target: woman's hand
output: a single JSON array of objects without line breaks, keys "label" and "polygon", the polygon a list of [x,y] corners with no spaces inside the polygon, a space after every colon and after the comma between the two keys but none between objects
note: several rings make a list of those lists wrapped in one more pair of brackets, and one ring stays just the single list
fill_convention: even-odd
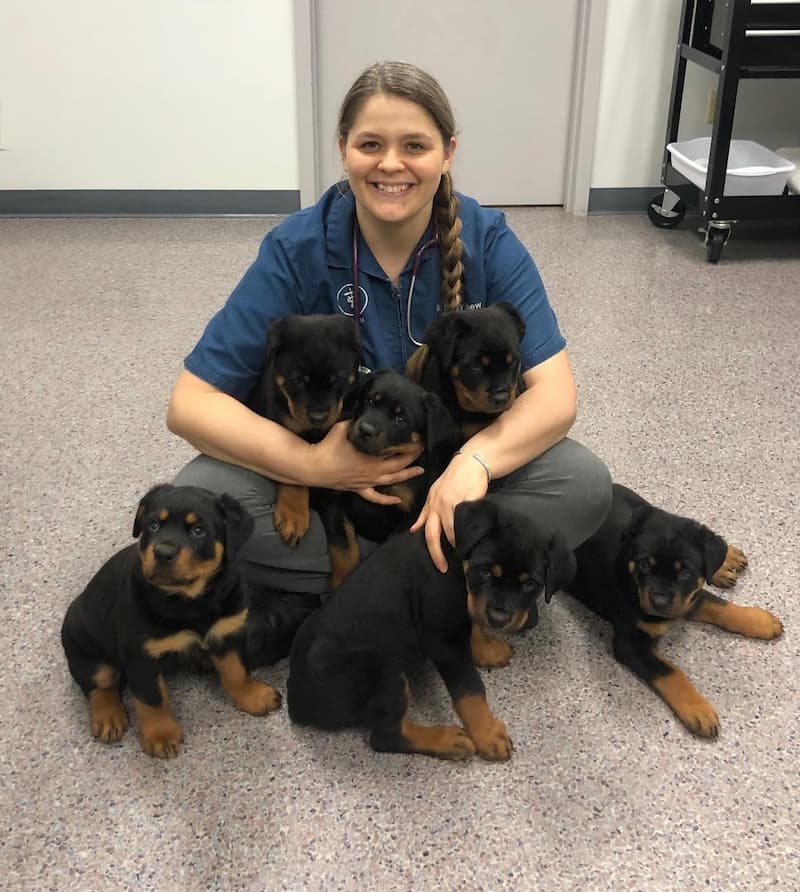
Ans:
[{"label": "woman's hand", "polygon": [[392,505],[400,502],[400,498],[376,492],[375,487],[406,481],[424,472],[423,468],[417,465],[409,466],[421,453],[422,449],[415,455],[406,454],[382,457],[369,455],[356,449],[347,439],[349,422],[338,422],[330,430],[323,440],[312,446],[312,467],[309,472],[316,485],[331,489],[356,491],[364,498],[377,504]]},{"label": "woman's hand", "polygon": [[462,453],[453,457],[446,470],[430,488],[427,499],[419,516],[411,528],[412,533],[424,527],[427,546],[433,562],[442,573],[447,572],[448,564],[441,547],[441,535],[443,531],[450,544],[455,545],[454,524],[454,513],[456,505],[463,501],[479,499],[484,497],[488,490],[488,477],[483,467],[467,453]]}]

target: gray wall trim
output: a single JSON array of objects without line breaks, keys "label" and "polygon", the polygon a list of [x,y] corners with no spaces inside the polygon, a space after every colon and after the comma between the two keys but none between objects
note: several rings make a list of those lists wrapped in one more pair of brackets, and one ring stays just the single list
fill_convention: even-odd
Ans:
[{"label": "gray wall trim", "polygon": [[651,187],[610,188],[592,188],[589,195],[588,214],[616,213],[647,213],[647,207],[650,200],[663,187],[653,186]]},{"label": "gray wall trim", "polygon": [[0,215],[14,216],[89,215],[116,216],[163,215],[263,215],[288,214],[300,208],[300,190],[28,190],[0,190]]}]

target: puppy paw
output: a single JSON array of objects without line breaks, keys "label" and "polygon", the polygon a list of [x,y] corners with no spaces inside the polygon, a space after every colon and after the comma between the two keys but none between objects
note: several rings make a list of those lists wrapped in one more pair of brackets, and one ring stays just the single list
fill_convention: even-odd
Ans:
[{"label": "puppy paw", "polygon": [[493,723],[481,728],[477,731],[471,729],[470,734],[480,756],[488,761],[505,761],[511,758],[513,746],[505,725],[502,721],[496,719]]},{"label": "puppy paw", "polygon": [[676,710],[678,717],[686,728],[696,736],[708,739],[717,739],[720,728],[720,722],[717,714],[712,705],[699,694],[694,701],[683,705],[680,711]]},{"label": "puppy paw", "polygon": [[296,547],[306,534],[310,525],[310,519],[308,515],[303,515],[286,512],[282,512],[279,508],[274,515],[274,526],[284,542],[292,548]]},{"label": "puppy paw", "polygon": [[442,726],[436,730],[439,732],[435,754],[444,759],[455,761],[462,761],[472,758],[476,752],[476,745],[463,728],[452,726]]},{"label": "puppy paw", "polygon": [[169,759],[178,755],[182,738],[182,730],[176,722],[162,721],[142,729],[141,745],[145,753],[156,758]]},{"label": "puppy paw", "polygon": [[129,724],[127,713],[117,693],[106,690],[93,690],[90,695],[90,718],[92,735],[104,743],[119,742],[127,729]]},{"label": "puppy paw", "polygon": [[784,630],[782,622],[768,610],[757,607],[739,607],[740,631],[742,635],[751,638],[767,640],[771,640],[780,636]]},{"label": "puppy paw", "polygon": [[234,701],[239,708],[253,716],[262,716],[279,708],[282,703],[281,695],[268,684],[251,678],[233,697]]},{"label": "puppy paw", "polygon": [[740,574],[745,570],[748,565],[748,560],[742,551],[737,546],[729,546],[725,559],[722,565],[716,572],[712,578],[711,583],[716,586],[722,588],[729,588],[735,585]]},{"label": "puppy paw", "polygon": [[514,652],[512,646],[502,639],[485,635],[477,648],[473,638],[472,654],[474,665],[483,668],[499,668],[507,666],[510,662]]}]

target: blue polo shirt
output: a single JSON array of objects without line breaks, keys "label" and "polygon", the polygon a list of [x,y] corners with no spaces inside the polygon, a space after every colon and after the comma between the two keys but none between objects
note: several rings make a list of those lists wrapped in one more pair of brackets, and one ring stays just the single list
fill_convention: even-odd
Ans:
[{"label": "blue polo shirt", "polygon": [[[354,198],[341,184],[331,187],[315,205],[292,214],[266,235],[256,258],[222,308],[212,317],[195,349],[185,358],[185,367],[196,376],[240,400],[246,400],[264,368],[267,330],[273,320],[289,314],[353,314],[353,278],[352,274]],[[464,307],[481,307],[504,299],[516,307],[528,326],[522,345],[523,369],[529,369],[559,352],[565,344],[536,266],[499,211],[481,207],[475,200],[459,194],[462,225]],[[365,365],[372,370],[390,368],[401,371],[416,347],[408,332],[408,298],[414,262],[420,249],[434,236],[432,223],[402,271],[398,289],[385,274],[361,237],[359,241],[360,330]],[[421,342],[428,325],[440,312],[440,252],[436,244],[419,254],[410,318],[411,336]]]}]

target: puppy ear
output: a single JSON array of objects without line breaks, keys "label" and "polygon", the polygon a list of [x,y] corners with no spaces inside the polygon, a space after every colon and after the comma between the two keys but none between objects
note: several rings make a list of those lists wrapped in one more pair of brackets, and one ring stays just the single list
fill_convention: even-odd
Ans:
[{"label": "puppy ear", "polygon": [[135,517],[132,535],[135,539],[140,536],[142,529],[142,521],[144,516],[149,509],[150,505],[154,499],[175,488],[170,484],[158,484],[150,489],[142,498],[139,503]]},{"label": "puppy ear", "polygon": [[448,462],[453,451],[457,448],[458,430],[449,412],[438,395],[429,391],[425,396],[424,401],[426,416],[425,450],[429,455],[438,451],[439,447],[444,447],[451,454],[447,456]]},{"label": "puppy ear", "polygon": [[480,540],[486,536],[496,524],[496,512],[493,505],[485,500],[462,501],[456,506],[454,514],[455,554],[462,560],[468,558]]},{"label": "puppy ear", "polygon": [[526,329],[526,325],[516,307],[506,301],[500,301],[490,305],[504,312],[509,317],[517,332],[519,340],[523,339]]},{"label": "puppy ear", "polygon": [[437,393],[450,392],[452,385],[449,372],[452,362],[458,336],[465,326],[458,311],[450,311],[434,320],[427,329],[424,340],[429,349],[430,361],[425,362],[418,381],[425,389]]},{"label": "puppy ear", "polygon": [[705,579],[710,582],[713,576],[722,565],[727,554],[728,546],[725,540],[706,526],[697,523],[699,538],[703,554],[704,572]]},{"label": "puppy ear", "polygon": [[281,317],[273,321],[269,327],[267,337],[265,369],[271,369],[274,363],[275,357],[285,338],[288,326],[287,317]]},{"label": "puppy ear", "polygon": [[255,525],[252,517],[239,501],[224,492],[216,499],[217,506],[225,519],[225,552],[228,559],[232,559],[253,533]]},{"label": "puppy ear", "polygon": [[554,533],[547,546],[547,570],[545,584],[545,602],[549,603],[554,593],[566,587],[571,581],[576,571],[576,560],[572,551],[568,546],[563,536],[559,533]]}]

